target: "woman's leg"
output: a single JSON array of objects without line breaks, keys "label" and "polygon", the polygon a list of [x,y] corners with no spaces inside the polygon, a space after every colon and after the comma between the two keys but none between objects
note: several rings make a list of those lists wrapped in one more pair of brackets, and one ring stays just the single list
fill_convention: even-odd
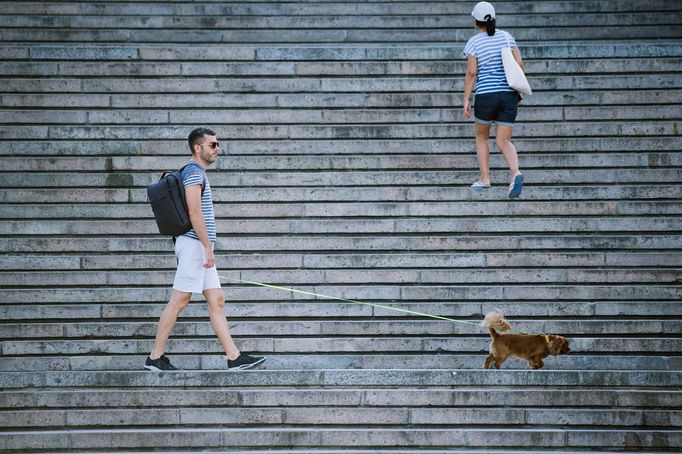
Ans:
[{"label": "woman's leg", "polygon": [[490,185],[489,164],[489,148],[488,143],[490,131],[490,125],[488,124],[475,123],[476,150],[481,176],[479,183],[486,185]]},{"label": "woman's leg", "polygon": [[496,128],[496,144],[504,156],[508,164],[510,171],[511,181],[513,182],[515,177],[520,174],[517,151],[511,140],[512,132],[512,126],[497,125]]}]

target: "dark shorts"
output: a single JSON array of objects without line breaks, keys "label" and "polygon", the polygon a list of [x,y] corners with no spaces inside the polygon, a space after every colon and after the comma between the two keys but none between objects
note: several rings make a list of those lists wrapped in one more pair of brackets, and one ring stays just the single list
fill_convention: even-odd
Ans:
[{"label": "dark shorts", "polygon": [[474,102],[474,119],[477,123],[486,124],[493,124],[507,126],[513,126],[517,115],[519,96],[516,91],[510,92],[501,91],[497,92],[481,94],[476,94]]}]

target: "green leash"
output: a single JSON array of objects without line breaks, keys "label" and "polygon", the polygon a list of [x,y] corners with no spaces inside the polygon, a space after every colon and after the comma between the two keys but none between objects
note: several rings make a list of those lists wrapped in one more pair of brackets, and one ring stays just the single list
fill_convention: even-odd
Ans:
[{"label": "green leash", "polygon": [[307,291],[280,286],[257,282],[223,276],[218,275],[219,278],[235,282],[241,283],[290,292],[291,293],[297,293],[327,299],[374,307],[391,310],[434,319],[476,326],[484,326],[479,323],[461,320],[430,314],[379,304],[365,302],[343,298]]}]

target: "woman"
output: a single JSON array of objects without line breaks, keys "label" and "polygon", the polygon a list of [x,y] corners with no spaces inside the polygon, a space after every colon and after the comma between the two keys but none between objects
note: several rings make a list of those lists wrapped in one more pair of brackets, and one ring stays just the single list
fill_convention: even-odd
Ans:
[{"label": "woman", "polygon": [[522,60],[514,39],[511,35],[495,28],[495,10],[489,2],[479,2],[472,11],[475,27],[480,32],[468,40],[464,50],[467,60],[464,94],[464,113],[467,118],[472,117],[470,98],[475,83],[476,92],[474,111],[476,148],[481,174],[481,179],[470,186],[477,189],[490,188],[488,139],[491,125],[496,124],[496,144],[503,154],[509,166],[511,175],[508,198],[516,198],[520,196],[523,185],[523,176],[519,170],[517,151],[511,141],[512,129],[517,113],[517,107],[521,100],[519,94],[507,84],[500,51],[507,43],[507,37],[512,50],[512,55],[523,69]]}]

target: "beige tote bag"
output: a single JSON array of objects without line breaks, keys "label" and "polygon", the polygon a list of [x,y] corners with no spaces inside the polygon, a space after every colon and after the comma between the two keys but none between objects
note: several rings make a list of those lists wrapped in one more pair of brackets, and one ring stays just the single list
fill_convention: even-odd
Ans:
[{"label": "beige tote bag", "polygon": [[510,87],[524,94],[532,94],[530,86],[522,69],[513,56],[509,39],[507,32],[501,31],[504,33],[507,45],[508,46],[501,49],[501,56],[507,81]]}]

